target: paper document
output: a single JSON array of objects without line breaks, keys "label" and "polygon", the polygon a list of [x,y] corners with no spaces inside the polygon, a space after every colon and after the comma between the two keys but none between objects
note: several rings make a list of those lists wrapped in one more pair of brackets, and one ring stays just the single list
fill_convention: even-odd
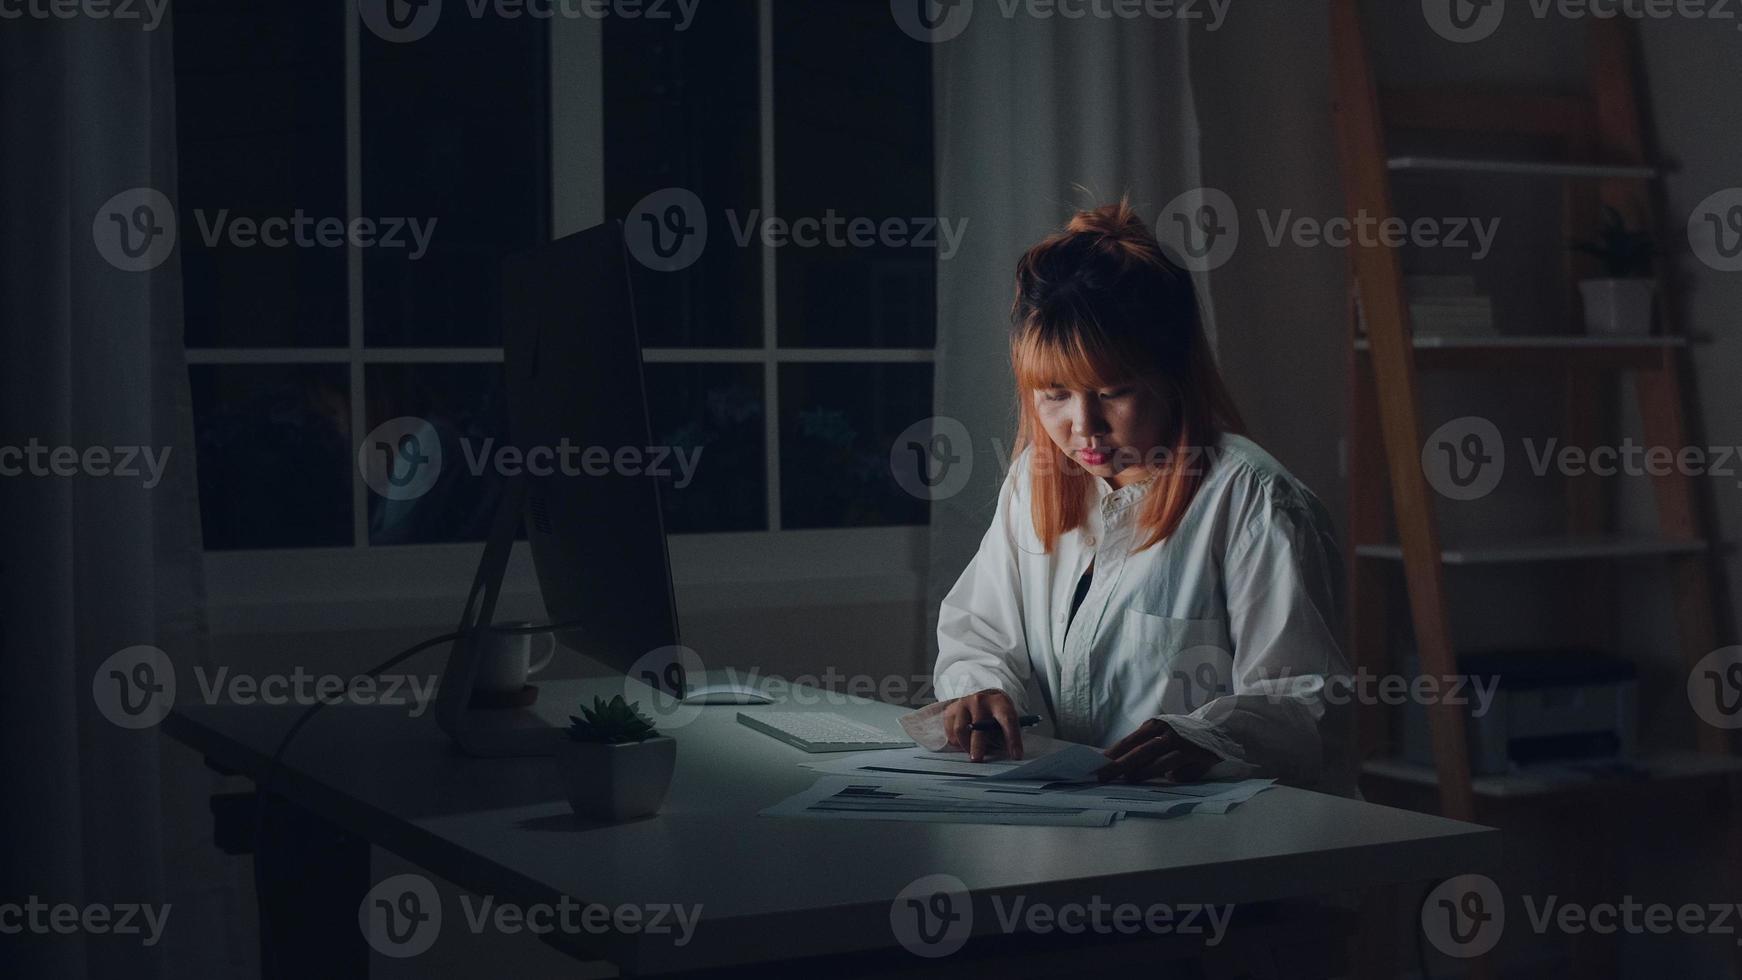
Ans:
[{"label": "paper document", "polygon": [[997,773],[987,773],[983,779],[1059,782],[1077,782],[1093,780],[1095,772],[1109,764],[1110,760],[1099,750],[1089,746],[1072,743],[1059,743],[1062,747],[1056,751]]},{"label": "paper document", "polygon": [[1138,783],[1056,783],[1048,784],[999,780],[954,781],[948,784],[914,781],[894,781],[890,785],[915,794],[979,799],[1052,806],[1087,806],[1155,816],[1177,816],[1189,813],[1224,813],[1274,784],[1274,780],[1254,779],[1234,782],[1179,785]]},{"label": "paper document", "polygon": [[762,812],[767,815],[920,821],[1085,826],[1106,826],[1128,813],[1156,817],[1226,813],[1274,783],[1265,779],[1185,784],[1097,782],[1093,774],[1109,761],[1098,749],[1080,744],[1038,738],[1032,757],[1022,762],[996,758],[978,763],[967,761],[965,753],[930,751],[919,747],[863,752],[841,757],[813,757],[799,764],[821,774],[810,789]]},{"label": "paper document", "polygon": [[1018,763],[996,760],[973,763],[963,753],[940,754],[912,748],[873,751],[832,758],[819,758],[800,762],[801,766],[825,773],[885,778],[920,776],[976,778],[1017,768]]},{"label": "paper document", "polygon": [[[801,766],[823,772],[846,774],[882,775],[888,778],[916,775],[956,776],[981,778],[1001,775],[1034,765],[1061,753],[1072,752],[1074,758],[1050,764],[1055,768],[1043,767],[1029,770],[1043,775],[1022,778],[1058,779],[1083,779],[1081,775],[1063,775],[1078,772],[1086,765],[1090,755],[1099,756],[1099,751],[1076,743],[1059,741],[1041,736],[1026,744],[1025,760],[1012,761],[999,754],[989,756],[982,762],[970,762],[966,753],[958,750],[935,751],[917,747],[871,751],[838,757],[809,759],[799,762]],[[1108,761],[1102,756],[1100,765]]]},{"label": "paper document", "polygon": [[1121,816],[1117,811],[1077,806],[1040,806],[985,799],[959,799],[911,794],[885,782],[837,776],[822,776],[807,790],[762,811],[762,815],[833,819],[895,820],[950,823],[979,823],[1097,827],[1108,826]]}]

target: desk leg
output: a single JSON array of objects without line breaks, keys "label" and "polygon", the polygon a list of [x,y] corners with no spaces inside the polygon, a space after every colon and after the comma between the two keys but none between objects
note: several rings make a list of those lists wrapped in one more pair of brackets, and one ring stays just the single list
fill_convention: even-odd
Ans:
[{"label": "desk leg", "polygon": [[308,977],[367,980],[369,968],[368,949],[358,925],[357,908],[369,888],[370,850],[368,841],[344,833],[326,821],[278,797],[260,793],[261,805],[265,807],[259,839],[255,841],[255,870],[259,907],[262,976],[267,980],[303,980]]},{"label": "desk leg", "polygon": [[1401,903],[1407,903],[1406,886],[1390,885],[1372,889],[1363,894],[1352,950],[1353,974],[1357,980],[1388,980],[1399,974],[1401,963],[1397,944],[1398,910]]}]

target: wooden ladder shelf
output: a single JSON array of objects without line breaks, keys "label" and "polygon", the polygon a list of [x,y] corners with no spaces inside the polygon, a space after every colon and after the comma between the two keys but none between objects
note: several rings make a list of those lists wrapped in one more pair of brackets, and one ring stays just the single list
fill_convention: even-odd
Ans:
[{"label": "wooden ladder shelf", "polygon": [[[1648,556],[1668,564],[1681,649],[1688,669],[1715,647],[1711,557],[1693,477],[1677,472],[1652,478],[1659,527],[1656,536],[1619,538],[1603,534],[1603,497],[1587,481],[1569,481],[1567,540],[1510,543],[1498,549],[1446,548],[1436,513],[1436,492],[1422,470],[1423,416],[1418,377],[1426,370],[1545,370],[1558,372],[1568,385],[1567,444],[1589,445],[1594,438],[1602,371],[1627,371],[1635,387],[1646,444],[1678,448],[1689,444],[1687,344],[1664,297],[1659,305],[1660,336],[1609,338],[1571,334],[1441,339],[1414,336],[1400,253],[1390,246],[1357,244],[1349,250],[1351,263],[1350,595],[1353,663],[1381,674],[1391,672],[1383,604],[1401,564],[1421,673],[1448,681],[1459,673],[1447,600],[1448,564],[1589,561]],[[1569,232],[1590,230],[1605,204],[1625,216],[1630,226],[1657,231],[1651,192],[1658,173],[1646,155],[1628,26],[1621,19],[1593,20],[1589,28],[1591,91],[1586,95],[1383,89],[1376,81],[1357,0],[1332,0],[1334,112],[1348,214],[1383,221],[1394,217],[1392,182],[1415,171],[1464,174],[1470,179],[1537,180],[1563,197]],[[1473,820],[1483,782],[1472,779],[1463,707],[1441,701],[1427,707],[1435,770],[1422,781],[1437,784],[1443,814]],[[1461,135],[1502,134],[1550,139],[1566,151],[1561,159],[1513,161],[1466,157],[1395,157],[1388,154],[1387,127]],[[1733,770],[1710,756],[1729,752],[1726,732],[1700,724],[1698,746],[1719,777]],[[1365,755],[1386,742],[1386,717],[1372,709],[1362,714],[1361,740]],[[1571,295],[1577,271],[1569,254],[1566,287]],[[1383,779],[1387,763],[1377,759],[1368,773]],[[1397,535],[1388,541],[1387,504]]]}]

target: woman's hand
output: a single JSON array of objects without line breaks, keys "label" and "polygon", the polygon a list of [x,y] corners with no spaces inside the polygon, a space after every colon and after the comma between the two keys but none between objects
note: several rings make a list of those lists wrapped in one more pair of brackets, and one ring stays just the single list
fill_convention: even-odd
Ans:
[{"label": "woman's hand", "polygon": [[1191,782],[1199,779],[1220,760],[1219,756],[1186,740],[1161,719],[1150,719],[1103,754],[1114,760],[1096,772],[1097,779],[1104,782],[1115,779],[1137,782],[1162,776],[1176,782]]},{"label": "woman's hand", "polygon": [[[951,745],[967,751],[971,762],[983,761],[988,751],[995,748],[1001,731],[1003,745],[1012,760],[1021,760],[1023,753],[1019,713],[1008,695],[997,689],[987,689],[947,702],[942,719]],[[999,727],[999,732],[974,730],[969,727],[979,721],[994,721]]]}]

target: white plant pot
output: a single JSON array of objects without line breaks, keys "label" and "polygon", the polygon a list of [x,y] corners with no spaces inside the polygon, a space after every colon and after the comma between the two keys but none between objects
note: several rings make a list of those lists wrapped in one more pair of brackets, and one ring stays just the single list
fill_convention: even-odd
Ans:
[{"label": "white plant pot", "polygon": [[1583,299],[1586,326],[1588,334],[1604,336],[1645,336],[1652,332],[1655,280],[1641,278],[1607,278],[1582,280],[1579,285]]},{"label": "white plant pot", "polygon": [[614,821],[623,821],[656,813],[665,800],[675,766],[676,741],[667,736],[660,736],[643,741],[617,744],[581,742],[565,737],[561,741],[556,758],[567,797],[575,813],[579,816]]}]

